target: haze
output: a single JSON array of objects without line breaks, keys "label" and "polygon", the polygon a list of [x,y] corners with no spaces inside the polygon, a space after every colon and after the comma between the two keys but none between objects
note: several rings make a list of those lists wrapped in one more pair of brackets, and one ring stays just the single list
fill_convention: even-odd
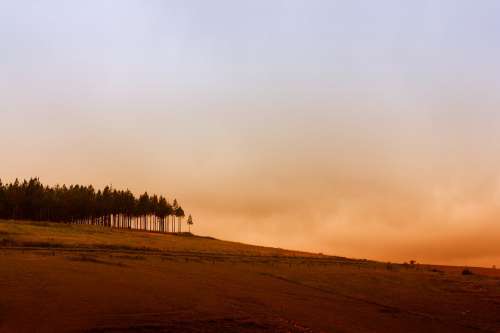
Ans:
[{"label": "haze", "polygon": [[4,181],[38,175],[45,184],[80,183],[131,189],[136,193],[148,191],[176,197],[195,220],[194,232],[236,241],[370,259],[485,266],[500,265],[500,5],[499,1],[144,1],[3,1],[0,5],[0,176]]}]

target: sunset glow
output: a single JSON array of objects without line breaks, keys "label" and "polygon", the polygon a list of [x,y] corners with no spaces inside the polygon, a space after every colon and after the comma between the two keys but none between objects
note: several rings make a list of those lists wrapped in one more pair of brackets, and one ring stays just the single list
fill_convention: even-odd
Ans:
[{"label": "sunset glow", "polygon": [[78,183],[128,188],[136,194],[147,191],[175,197],[195,219],[195,233],[247,243],[385,261],[434,263],[488,266],[500,263],[500,1],[443,1],[136,1],[13,1],[0,3],[0,176],[3,181],[37,176],[46,184]]}]

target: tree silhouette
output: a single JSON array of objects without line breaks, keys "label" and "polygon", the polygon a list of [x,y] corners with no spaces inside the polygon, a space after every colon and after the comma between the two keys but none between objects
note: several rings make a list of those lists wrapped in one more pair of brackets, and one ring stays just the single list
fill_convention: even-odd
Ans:
[{"label": "tree silhouette", "polygon": [[[43,185],[38,178],[33,178],[20,182],[17,178],[13,183],[4,184],[0,179],[0,219],[22,219],[38,221],[49,221],[66,223],[87,224],[118,228],[137,229],[161,232],[171,232],[169,222],[171,216],[172,223],[172,231],[181,231],[181,223],[185,213],[181,207],[175,199],[172,205],[162,196],[150,195],[146,192],[137,198],[128,189],[124,191],[114,189],[108,186],[101,190],[95,190],[93,186],[72,185],[68,187],[65,185],[52,187]],[[177,229],[174,222],[177,217]]]},{"label": "tree silhouette", "polygon": [[171,214],[172,218],[172,232],[175,232],[176,228],[175,223],[175,219],[177,211],[179,207],[178,203],[176,199],[174,199],[172,206]]},{"label": "tree silhouette", "polygon": [[187,223],[189,229],[189,233],[190,233],[190,229],[193,224],[194,224],[193,221],[191,214],[188,216]]},{"label": "tree silhouette", "polygon": [[178,232],[181,232],[182,219],[184,218],[185,214],[183,209],[180,206],[176,209],[175,214],[176,218],[177,216],[178,228]]}]

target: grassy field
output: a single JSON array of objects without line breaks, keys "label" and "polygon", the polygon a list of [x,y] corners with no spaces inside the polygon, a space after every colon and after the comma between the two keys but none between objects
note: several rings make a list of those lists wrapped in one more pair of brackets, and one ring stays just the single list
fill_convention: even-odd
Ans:
[{"label": "grassy field", "polygon": [[[66,224],[42,222],[18,221],[10,221],[0,220],[0,243],[5,246],[18,247],[78,248],[83,249],[146,251],[150,253],[156,252],[191,253],[198,253],[220,255],[253,256],[270,256],[303,257],[330,260],[332,257],[304,252],[249,245],[240,243],[217,240],[210,237],[195,236],[187,233],[179,234],[167,234],[110,228],[99,226]],[[343,258],[335,258],[339,261]]]},{"label": "grassy field", "polygon": [[500,332],[500,275],[497,270],[472,268],[473,275],[463,275],[460,267],[390,264],[326,256],[243,244],[187,235],[170,235],[111,229],[102,227],[23,222],[0,221],[0,332],[268,332]]}]

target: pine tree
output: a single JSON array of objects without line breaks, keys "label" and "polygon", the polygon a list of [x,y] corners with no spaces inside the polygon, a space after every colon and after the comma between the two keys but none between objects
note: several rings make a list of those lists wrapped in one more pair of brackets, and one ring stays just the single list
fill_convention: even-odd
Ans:
[{"label": "pine tree", "polygon": [[187,223],[189,229],[189,233],[191,233],[190,229],[193,224],[194,224],[193,221],[191,214],[188,216]]},{"label": "pine tree", "polygon": [[103,190],[95,190],[92,185],[85,186],[81,185],[57,185],[52,187],[43,185],[38,178],[32,178],[21,182],[17,178],[13,183],[4,184],[0,179],[0,218],[9,219],[25,219],[37,221],[48,221],[70,223],[99,225],[111,227],[150,230],[165,232],[170,232],[170,216],[172,221],[172,231],[176,230],[176,218],[177,220],[177,231],[181,232],[181,220],[184,216],[184,212],[175,199],[171,206],[163,196],[151,195],[146,192],[137,199],[128,189],[124,191],[114,189],[110,186],[106,186]]}]

